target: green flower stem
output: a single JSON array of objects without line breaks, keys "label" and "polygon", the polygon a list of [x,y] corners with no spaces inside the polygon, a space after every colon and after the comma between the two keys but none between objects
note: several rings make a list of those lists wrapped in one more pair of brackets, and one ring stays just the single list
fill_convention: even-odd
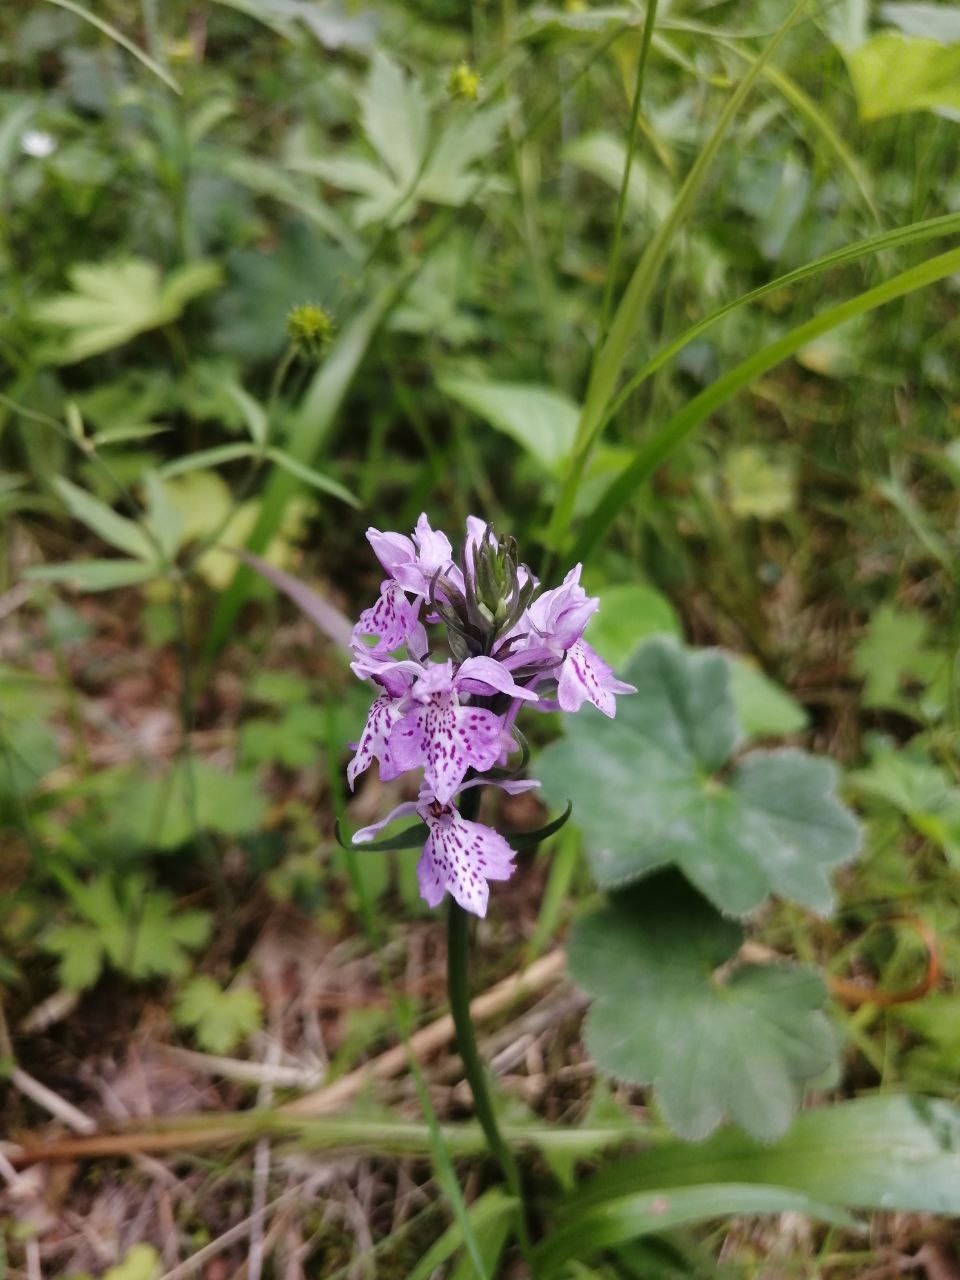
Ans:
[{"label": "green flower stem", "polygon": [[[531,1246],[519,1170],[513,1154],[500,1132],[477,1043],[470,1012],[469,971],[469,914],[451,898],[449,904],[447,939],[448,996],[455,1029],[457,1044],[473,1097],[475,1113],[487,1140],[489,1148],[501,1167],[507,1188],[521,1206],[518,1218],[518,1239],[525,1257],[529,1259]],[[475,820],[479,811],[480,788],[473,788],[462,794],[460,806],[463,817],[469,821]]]},{"label": "green flower stem", "polygon": [[[513,1154],[500,1133],[477,1044],[469,1006],[469,914],[452,899],[449,904],[448,925],[448,995],[455,1028],[457,1044],[473,1097],[475,1111],[491,1152],[500,1164],[508,1191],[523,1205],[523,1197],[518,1167]],[[522,1206],[519,1215],[518,1237],[524,1255],[529,1256],[530,1246],[525,1211]]]}]

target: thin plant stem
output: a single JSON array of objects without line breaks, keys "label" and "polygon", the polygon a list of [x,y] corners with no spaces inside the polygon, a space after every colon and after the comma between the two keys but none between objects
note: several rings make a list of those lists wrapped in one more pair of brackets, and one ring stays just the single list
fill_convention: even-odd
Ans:
[{"label": "thin plant stem", "polygon": [[[447,960],[448,996],[456,1033],[456,1041],[473,1098],[475,1111],[492,1153],[501,1167],[508,1190],[517,1200],[520,1206],[518,1217],[518,1238],[523,1255],[529,1259],[531,1246],[519,1170],[513,1154],[500,1132],[478,1048],[470,1013],[469,972],[469,914],[451,898],[449,905],[447,934],[448,954]],[[475,819],[479,801],[479,789],[464,793],[461,802],[464,818]]]}]

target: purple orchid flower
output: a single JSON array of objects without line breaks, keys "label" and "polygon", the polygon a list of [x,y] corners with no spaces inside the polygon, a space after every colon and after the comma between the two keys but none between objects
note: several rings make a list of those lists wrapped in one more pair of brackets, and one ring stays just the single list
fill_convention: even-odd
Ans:
[{"label": "purple orchid flower", "polygon": [[[428,834],[417,868],[420,892],[429,907],[438,906],[447,891],[461,907],[481,917],[485,916],[489,897],[489,881],[509,879],[514,870],[514,852],[503,836],[484,824],[463,818],[451,801],[443,802],[425,785],[416,801],[400,803],[382,820],[356,832],[353,838],[355,845],[370,842],[386,826],[398,818],[417,814],[427,826]],[[535,781],[489,781],[484,778],[467,782],[462,789],[483,785],[494,785],[512,795],[538,787]]]}]

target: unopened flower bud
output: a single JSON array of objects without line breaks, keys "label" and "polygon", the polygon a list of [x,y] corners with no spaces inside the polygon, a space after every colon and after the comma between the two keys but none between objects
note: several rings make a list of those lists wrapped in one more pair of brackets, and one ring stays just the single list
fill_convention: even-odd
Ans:
[{"label": "unopened flower bud", "polygon": [[461,61],[451,72],[448,78],[448,91],[453,98],[468,102],[475,102],[479,97],[482,81],[478,73],[465,61]]},{"label": "unopened flower bud", "polygon": [[290,340],[305,354],[315,358],[321,355],[332,339],[334,328],[333,318],[323,307],[309,302],[294,307],[288,315],[287,324],[287,333]]}]

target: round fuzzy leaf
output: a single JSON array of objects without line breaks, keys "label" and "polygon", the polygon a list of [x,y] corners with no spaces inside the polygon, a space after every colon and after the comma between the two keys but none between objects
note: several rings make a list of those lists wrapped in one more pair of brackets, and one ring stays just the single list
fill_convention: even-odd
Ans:
[{"label": "round fuzzy leaf", "polygon": [[826,991],[816,972],[790,965],[743,965],[721,969],[736,953],[743,937],[738,926],[720,916],[673,872],[614,896],[606,905],[577,923],[567,952],[571,976],[595,999],[586,1027],[587,1046],[601,1069],[624,1082],[651,1086],[669,1126],[689,1141],[705,1138],[727,1115],[755,1138],[770,1141],[784,1132],[808,1082],[822,1079],[835,1068],[835,1045],[830,1023],[822,1008]]},{"label": "round fuzzy leaf", "polygon": [[729,768],[738,733],[727,663],[720,653],[689,653],[662,638],[644,644],[622,673],[638,692],[620,700],[613,723],[586,708],[568,721],[566,738],[545,750],[536,766],[547,800],[556,805],[571,799],[595,877],[605,889],[623,885],[672,863],[725,914],[747,915],[772,892],[826,914],[834,902],[828,870],[855,855],[860,837],[857,822],[835,796],[836,770],[832,764],[792,749],[753,753]]}]

